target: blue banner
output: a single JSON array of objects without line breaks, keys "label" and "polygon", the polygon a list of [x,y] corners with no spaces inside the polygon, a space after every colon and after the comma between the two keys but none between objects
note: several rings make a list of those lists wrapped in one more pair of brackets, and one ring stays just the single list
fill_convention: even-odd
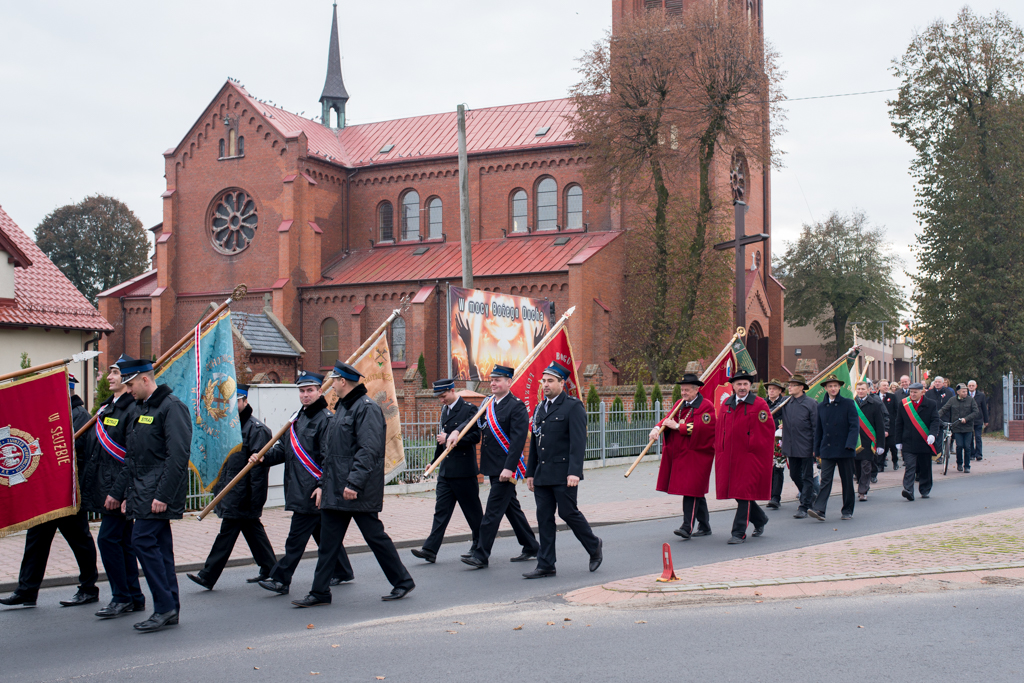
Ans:
[{"label": "blue banner", "polygon": [[[236,401],[236,381],[230,311],[225,311],[217,320],[207,326],[156,372],[158,384],[167,384],[188,407],[193,419],[190,467],[198,476],[203,492],[211,491],[220,475],[221,469],[230,454],[241,448],[241,433]],[[200,363],[196,363],[198,344]]]}]

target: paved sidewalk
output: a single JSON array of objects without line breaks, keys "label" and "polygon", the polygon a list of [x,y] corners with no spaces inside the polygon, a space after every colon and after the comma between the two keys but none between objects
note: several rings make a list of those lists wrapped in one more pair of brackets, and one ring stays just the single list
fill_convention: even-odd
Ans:
[{"label": "paved sidewalk", "polygon": [[[655,491],[659,462],[643,462],[628,479],[623,477],[626,465],[586,470],[579,497],[580,507],[592,524],[599,525],[677,517],[681,519],[681,498]],[[381,518],[388,532],[399,547],[418,547],[429,534],[434,504],[434,492],[386,496]],[[193,571],[201,567],[219,529],[219,520],[214,515],[201,522],[189,513],[184,520],[172,522],[176,560],[180,571]],[[970,475],[951,472],[950,476],[976,476],[988,473],[1020,470],[1023,444],[996,439],[985,439],[985,460],[974,464]],[[74,558],[66,543],[58,539],[52,546],[44,586],[75,584],[78,572]],[[24,532],[0,539],[0,593],[15,587],[24,545]],[[291,517],[282,507],[266,509],[262,519],[274,549],[282,553]],[[447,542],[468,542],[470,535],[468,526],[460,512],[456,512],[447,530]],[[901,487],[903,469],[894,472],[890,469],[880,475],[873,489]],[[536,526],[534,499],[523,484],[519,484],[519,499],[532,525]],[[252,559],[241,536],[231,556],[231,565],[250,564]],[[367,547],[353,524],[346,539],[346,548],[351,552],[365,552]],[[714,501],[714,477],[707,502],[711,511],[734,509],[734,500]],[[796,490],[787,474],[783,495],[784,506],[796,500]],[[512,533],[507,521],[503,519],[500,533],[507,536]],[[490,488],[485,485],[481,487],[481,499],[485,502]],[[306,553],[315,554],[316,547],[311,540]],[[935,472],[936,486],[941,486],[942,475]],[[99,522],[93,525],[94,536]]]}]

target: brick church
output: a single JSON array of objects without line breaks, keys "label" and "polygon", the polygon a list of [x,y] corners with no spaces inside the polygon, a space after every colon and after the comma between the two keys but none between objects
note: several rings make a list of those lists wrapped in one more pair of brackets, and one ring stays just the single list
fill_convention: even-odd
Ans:
[{"label": "brick church", "polygon": [[[193,328],[212,302],[222,302],[237,284],[246,283],[249,295],[232,305],[238,338],[259,381],[291,382],[299,369],[320,370],[347,356],[407,296],[412,306],[392,327],[389,338],[395,369],[412,369],[422,353],[430,381],[447,372],[446,290],[461,283],[460,229],[456,117],[454,112],[358,125],[346,125],[347,92],[341,69],[336,6],[329,39],[326,82],[319,99],[323,115],[312,120],[266,103],[229,78],[177,145],[164,152],[166,185],[162,222],[154,227],[153,269],[100,294],[98,309],[116,329],[100,343],[104,363],[124,352],[137,357],[156,356]],[[474,281],[475,288],[552,300],[556,315],[576,305],[569,327],[582,382],[611,385],[626,381],[616,366],[614,337],[623,295],[626,214],[620,206],[596,202],[584,179],[588,150],[572,139],[566,118],[574,112],[570,99],[478,108],[466,115]],[[782,287],[770,274],[770,240],[747,250],[747,343],[762,373],[782,373]],[[753,168],[747,174],[747,233],[770,233],[769,174]],[[622,18],[654,6],[681,13],[683,0],[613,0],[613,29]],[[761,0],[752,0],[747,9],[761,26]],[[728,184],[729,159],[716,172]]]}]

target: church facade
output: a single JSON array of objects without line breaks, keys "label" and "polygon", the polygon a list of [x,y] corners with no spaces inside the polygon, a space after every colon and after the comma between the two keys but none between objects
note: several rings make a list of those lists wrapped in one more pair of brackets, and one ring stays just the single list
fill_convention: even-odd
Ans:
[{"label": "church facade", "polygon": [[[389,335],[394,367],[412,369],[422,353],[429,380],[447,373],[446,295],[448,284],[461,285],[461,266],[456,113],[346,126],[347,93],[341,72],[336,9],[330,37],[326,84],[320,96],[322,115],[314,121],[257,99],[238,82],[228,79],[178,144],[164,153],[167,186],[163,196],[163,223],[154,227],[155,251],[152,270],[101,294],[98,308],[116,330],[100,343],[106,359],[120,355],[156,356],[188,332],[214,302],[223,301],[237,284],[246,283],[249,293],[231,309],[248,314],[252,333],[241,330],[252,371],[266,381],[290,382],[299,369],[318,371],[345,357],[407,297],[412,305]],[[616,317],[622,306],[627,223],[623,207],[597,201],[583,177],[589,154],[570,134],[571,100],[564,99],[470,110],[466,116],[474,282],[475,288],[551,300],[556,314],[577,306],[568,328],[584,383],[617,384],[624,379],[615,364]],[[770,275],[770,241],[747,250],[747,320],[751,350],[766,374],[782,372],[782,289]],[[770,232],[769,177],[755,171],[748,179],[747,233]],[[652,5],[651,0],[613,0],[614,21]],[[730,170],[726,161],[718,173],[727,183]],[[674,11],[674,0],[657,0],[669,11]]]}]

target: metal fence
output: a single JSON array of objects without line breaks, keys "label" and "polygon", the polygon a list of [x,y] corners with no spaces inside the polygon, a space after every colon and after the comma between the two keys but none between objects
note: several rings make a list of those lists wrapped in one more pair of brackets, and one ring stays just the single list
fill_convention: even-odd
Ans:
[{"label": "metal fence", "polygon": [[1024,420],[1024,379],[1010,372],[1008,378],[1004,377],[1004,386],[1009,383],[1011,394],[1011,399],[1008,403],[1012,406],[1010,412],[1009,419],[1014,420]]}]

